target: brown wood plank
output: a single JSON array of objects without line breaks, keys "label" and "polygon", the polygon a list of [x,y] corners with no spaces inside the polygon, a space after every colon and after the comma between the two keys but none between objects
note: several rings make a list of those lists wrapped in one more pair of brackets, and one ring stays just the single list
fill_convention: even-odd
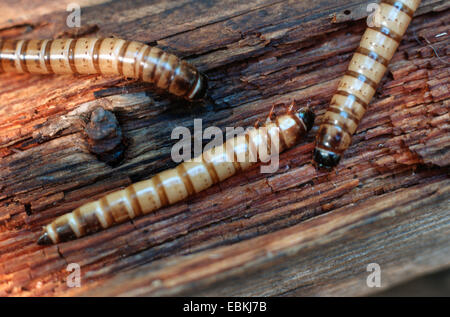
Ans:
[{"label": "brown wood plank", "polygon": [[[216,104],[192,105],[157,93],[152,86],[119,79],[96,76],[40,76],[24,74],[0,74],[0,295],[76,295],[182,294],[289,295],[367,294],[377,291],[363,285],[367,260],[379,261],[386,278],[383,288],[449,265],[448,217],[449,127],[449,38],[448,34],[449,7],[446,1],[424,0],[403,40],[375,97],[340,165],[331,173],[315,170],[310,163],[314,134],[333,93],[364,30],[367,1],[206,1],[110,1],[87,1],[82,3],[81,29],[68,29],[64,3],[52,7],[41,1],[21,0],[7,11],[5,4],[0,5],[0,38],[50,38],[74,36],[114,36],[153,44],[184,57],[204,71],[210,79],[210,95]],[[266,115],[274,103],[279,114],[292,99],[307,104],[319,115],[316,126],[303,143],[281,155],[279,171],[272,175],[260,174],[259,167],[232,178],[183,202],[80,240],[43,248],[35,244],[42,225],[84,203],[175,165],[170,159],[171,130],[178,125],[193,129],[193,118],[203,118],[203,127],[249,126]],[[84,130],[88,116],[98,106],[114,112],[129,144],[122,163],[112,168],[91,154]],[[80,263],[83,274],[81,289],[71,290],[66,285],[67,263]],[[151,284],[147,285],[139,284],[140,277]]]},{"label": "brown wood plank", "polygon": [[[442,198],[449,195],[449,180],[437,180],[425,187],[421,186],[421,195],[417,196],[417,186],[399,190],[380,197],[385,199],[370,199],[356,207],[336,209],[332,212],[303,222],[297,225],[235,245],[217,248],[189,256],[167,259],[121,274],[85,295],[104,296],[192,295],[197,296],[261,296],[300,295],[305,296],[320,295],[359,296],[369,294],[373,291],[366,283],[368,263],[376,263],[380,265],[382,276],[382,289],[414,276],[420,268],[421,273],[431,271],[437,267],[449,264],[450,238],[450,215],[447,210],[448,200]],[[407,266],[406,270],[398,271],[401,266]],[[439,229],[433,230],[437,225]]]}]

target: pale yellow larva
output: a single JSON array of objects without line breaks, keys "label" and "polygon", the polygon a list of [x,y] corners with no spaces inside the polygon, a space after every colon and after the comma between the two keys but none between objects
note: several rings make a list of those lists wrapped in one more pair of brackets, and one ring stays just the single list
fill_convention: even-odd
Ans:
[{"label": "pale yellow larva", "polygon": [[[260,159],[264,155],[275,155],[282,151],[295,145],[312,127],[314,120],[314,114],[308,109],[301,109],[294,112],[290,110],[272,121],[270,115],[263,127],[251,129],[244,134],[228,140],[220,146],[207,150],[196,159],[182,163],[175,168],[164,171],[147,180],[132,184],[124,189],[109,194],[98,200],[83,205],[72,212],[59,217],[51,223],[44,227],[44,233],[38,240],[39,245],[57,243],[81,237],[85,235],[151,212],[168,205],[173,204],[206,189],[219,182],[230,177],[239,171],[248,169],[256,159]],[[236,157],[245,158],[237,161]],[[265,136],[265,142],[261,141]],[[224,160],[225,155],[228,159]],[[251,155],[255,160],[251,159]]]},{"label": "pale yellow larva", "polygon": [[342,154],[350,145],[352,136],[355,132],[385,72],[390,61],[398,47],[401,40],[421,0],[382,0],[374,21],[377,25],[367,27],[359,46],[350,63],[347,71],[339,83],[337,91],[332,98],[330,105],[323,118],[317,134],[314,155],[315,162],[321,167],[330,168],[338,164]]},{"label": "pale yellow larva", "polygon": [[38,74],[65,74],[69,73],[114,75],[141,80],[155,84],[159,88],[167,91],[174,95],[190,100],[200,100],[206,95],[207,83],[206,77],[193,66],[174,55],[165,52],[158,48],[149,46],[139,42],[113,38],[80,38],[78,39],[34,40],[0,40],[0,72],[26,72]]}]

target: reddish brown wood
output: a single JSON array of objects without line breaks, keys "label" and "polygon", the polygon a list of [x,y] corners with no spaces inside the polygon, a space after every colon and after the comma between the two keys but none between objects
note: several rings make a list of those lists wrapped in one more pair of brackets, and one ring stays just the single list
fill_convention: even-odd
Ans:
[{"label": "reddish brown wood", "polygon": [[[344,0],[334,1],[194,1],[188,0],[152,2],[83,2],[82,29],[70,29],[65,24],[67,13],[61,3],[52,7],[43,2],[23,0],[14,3],[14,16],[0,4],[0,38],[48,38],[82,36],[114,36],[156,45],[188,60],[210,77],[210,94],[216,105],[193,106],[157,93],[149,85],[98,76],[45,76],[0,74],[0,295],[155,295],[168,294],[273,295],[368,294],[377,290],[365,287],[365,264],[378,261],[386,273],[383,287],[450,265],[449,182],[449,40],[448,29],[449,12],[447,1],[424,0],[415,17],[341,163],[334,172],[316,171],[310,164],[316,126],[302,144],[280,156],[280,170],[274,175],[261,174],[258,167],[232,178],[184,202],[80,240],[43,248],[35,244],[42,225],[86,202],[175,165],[170,159],[171,131],[176,126],[193,127],[193,118],[203,118],[203,126],[248,126],[266,115],[274,103],[277,114],[293,99],[310,104],[320,120],[365,28],[366,2]],[[92,111],[100,106],[114,113],[129,144],[123,162],[113,168],[90,153],[84,127]],[[83,285],[80,289],[68,289],[66,265],[74,262],[81,264]]]}]

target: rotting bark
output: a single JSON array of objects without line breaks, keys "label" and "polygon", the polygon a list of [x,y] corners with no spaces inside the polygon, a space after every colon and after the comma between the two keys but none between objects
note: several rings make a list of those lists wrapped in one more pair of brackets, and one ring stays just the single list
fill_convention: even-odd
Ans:
[{"label": "rotting bark", "polygon": [[[41,76],[22,74],[0,74],[0,290],[0,295],[26,295],[107,294],[120,295],[199,294],[268,295],[367,294],[374,291],[357,283],[365,282],[365,264],[375,261],[385,268],[388,275],[384,287],[450,264],[449,181],[449,41],[448,24],[450,13],[446,1],[424,0],[403,40],[375,97],[340,165],[333,172],[317,171],[310,165],[315,127],[303,143],[280,156],[280,170],[274,175],[260,174],[258,167],[228,180],[184,202],[80,240],[44,248],[35,244],[42,225],[84,203],[175,165],[170,159],[171,131],[176,126],[193,127],[193,118],[203,118],[203,126],[248,126],[266,115],[274,103],[277,114],[293,99],[306,103],[318,114],[317,126],[364,30],[367,1],[227,1],[162,1],[158,3],[113,1],[85,1],[82,13],[82,30],[69,29],[65,24],[67,13],[61,3],[52,10],[46,3],[33,1],[34,10],[28,11],[29,1],[16,1],[16,12],[24,11],[24,15],[11,17],[6,9],[0,11],[0,38],[39,38],[69,36],[114,36],[154,44],[188,59],[210,77],[210,94],[215,104],[193,105],[156,93],[150,85],[97,76]],[[129,144],[123,161],[115,167],[109,166],[90,153],[83,123],[98,106],[114,113]],[[81,264],[83,288],[72,291],[66,287],[67,263]]]}]

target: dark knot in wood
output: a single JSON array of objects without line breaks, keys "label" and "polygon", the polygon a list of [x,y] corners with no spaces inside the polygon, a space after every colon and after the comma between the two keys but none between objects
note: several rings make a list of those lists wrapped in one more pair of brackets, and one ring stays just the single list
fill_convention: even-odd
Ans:
[{"label": "dark knot in wood", "polygon": [[98,159],[112,166],[118,165],[123,158],[126,146],[122,131],[118,121],[113,113],[98,106],[91,114],[90,120],[85,129],[88,140],[89,148],[90,152],[96,155]]}]

